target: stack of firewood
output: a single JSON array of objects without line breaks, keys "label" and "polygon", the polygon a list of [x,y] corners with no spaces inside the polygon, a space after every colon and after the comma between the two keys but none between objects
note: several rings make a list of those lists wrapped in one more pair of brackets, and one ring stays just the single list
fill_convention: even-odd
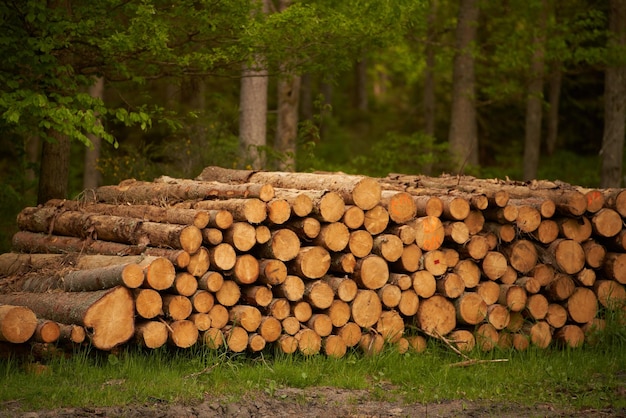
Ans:
[{"label": "stack of firewood", "polygon": [[587,190],[566,184],[543,181],[527,183],[456,176],[437,177],[392,175],[380,179],[339,173],[259,172],[208,167],[194,180],[163,177],[149,183],[132,180],[83,192],[79,200],[52,200],[42,206],[25,208],[18,216],[19,232],[13,236],[13,253],[0,254],[0,342],[88,342],[103,351],[134,342],[153,349],[168,343],[182,348],[201,343],[214,348],[225,346],[233,352],[259,351],[272,344],[286,353],[341,355],[355,345],[367,352],[379,352],[386,342],[396,344],[400,350],[423,349],[427,337],[440,338],[464,351],[477,345],[485,351],[498,346],[522,350],[532,344],[542,347],[557,344],[576,347],[604,324],[604,309],[623,309],[626,298],[626,234],[623,223],[626,212],[626,190]]}]

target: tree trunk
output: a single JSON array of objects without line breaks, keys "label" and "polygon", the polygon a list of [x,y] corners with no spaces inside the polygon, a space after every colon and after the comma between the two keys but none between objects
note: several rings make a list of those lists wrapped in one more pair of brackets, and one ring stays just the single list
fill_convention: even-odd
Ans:
[{"label": "tree trunk", "polygon": [[425,47],[424,87],[422,100],[424,117],[424,133],[434,138],[435,137],[436,117],[436,106],[435,83],[435,63],[436,21],[438,5],[438,0],[431,1],[427,19],[427,35]]},{"label": "tree trunk", "polygon": [[623,184],[622,173],[622,165],[626,118],[626,65],[617,50],[623,49],[626,44],[626,2],[622,0],[610,0],[609,5],[609,33],[608,49],[613,51],[613,56],[620,62],[610,62],[605,72],[604,117],[604,130],[601,154],[602,158],[601,175],[601,187],[606,188],[612,187],[619,188]]},{"label": "tree trunk", "polygon": [[43,143],[39,179],[39,185],[37,203],[42,204],[51,199],[64,199],[68,197],[68,193],[70,162],[70,140],[68,136],[54,130],[49,130],[50,139],[46,139]]},{"label": "tree trunk", "polygon": [[[102,175],[98,168],[98,161],[100,157],[101,143],[101,138],[89,133],[88,137],[91,142],[92,146],[85,150],[84,162],[83,185],[83,189],[94,189],[98,187],[102,180]],[[94,83],[89,88],[89,93],[92,98],[103,100],[104,94],[104,77],[97,77]]]},{"label": "tree trunk", "polygon": [[533,40],[533,46],[534,50],[530,66],[530,78],[527,89],[525,132],[524,152],[523,161],[523,180],[531,180],[536,178],[539,164],[540,154],[542,113],[543,99],[543,87],[545,51],[545,35],[548,11],[547,4],[547,0],[542,0],[540,14],[537,21],[537,33]]},{"label": "tree trunk", "polygon": [[452,107],[449,137],[450,150],[455,172],[462,172],[466,164],[478,165],[478,144],[475,99],[475,89],[474,54],[472,50],[476,41],[479,12],[479,5],[477,0],[461,0],[460,5],[456,33],[456,51],[454,61],[453,78]]},{"label": "tree trunk", "polygon": [[0,295],[0,303],[5,303],[29,307],[38,317],[45,318],[67,324],[77,324],[93,330],[91,342],[97,349],[109,350],[116,346],[125,342],[133,336],[134,330],[134,303],[132,295],[128,289],[121,287],[93,292],[64,292],[42,293],[17,293]]},{"label": "tree trunk", "polygon": [[[261,169],[265,167],[266,157],[264,148],[267,144],[266,134],[267,128],[268,78],[268,72],[264,64],[265,59],[262,55],[257,53],[252,58],[252,62],[243,66],[240,91],[239,131],[240,153],[239,166],[244,167],[250,167],[254,169]],[[261,10],[256,10],[255,2],[252,2],[255,9],[252,13],[260,13],[267,14],[269,10],[269,0],[264,0],[261,4]]]},{"label": "tree trunk", "polygon": [[553,61],[549,79],[549,91],[548,95],[549,105],[547,125],[548,129],[546,140],[546,151],[549,156],[553,155],[557,148],[558,143],[560,98],[561,94],[562,78],[562,65],[560,61]]},{"label": "tree trunk", "polygon": [[[288,74],[284,74],[278,81],[278,116],[274,149],[280,154],[278,165],[278,169],[282,171],[296,171],[296,157],[298,133],[298,110],[300,86],[300,76]],[[281,3],[290,1],[283,0]]]}]

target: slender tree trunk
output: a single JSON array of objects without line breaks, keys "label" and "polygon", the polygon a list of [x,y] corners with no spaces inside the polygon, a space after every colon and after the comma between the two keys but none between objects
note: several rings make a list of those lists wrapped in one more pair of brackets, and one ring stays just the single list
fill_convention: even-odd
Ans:
[{"label": "slender tree trunk", "polygon": [[355,89],[354,102],[355,106],[359,111],[366,112],[368,109],[367,79],[367,60],[364,58],[360,58],[355,64],[354,70],[355,72]]},{"label": "slender tree trunk", "polygon": [[312,79],[311,75],[307,73],[301,76],[300,103],[300,111],[302,120],[312,120],[314,115],[312,85]]},{"label": "slender tree trunk", "polygon": [[426,60],[426,65],[424,71],[423,110],[424,114],[424,132],[432,137],[435,137],[435,125],[436,121],[435,114],[436,101],[434,72],[435,62],[435,28],[438,2],[435,0],[430,1],[430,8],[428,16],[427,29],[427,36],[425,48]]},{"label": "slender tree trunk", "polygon": [[[626,117],[626,65],[622,56],[614,52],[615,59],[620,59],[620,62],[610,64],[605,73],[605,89],[604,100],[605,104],[603,144],[601,152],[602,159],[601,170],[601,187],[621,187],[622,181],[622,167]],[[610,6],[609,27],[610,31],[609,50],[622,49],[626,46],[626,0],[610,0]]]},{"label": "slender tree trunk", "polygon": [[[101,138],[89,133],[88,137],[92,143],[92,148],[86,148],[84,160],[83,187],[85,189],[94,189],[100,186],[102,176],[97,167],[101,149]],[[89,94],[95,98],[103,99],[104,85],[104,80],[102,77],[98,77],[89,89]]]},{"label": "slender tree trunk", "polygon": [[24,140],[25,158],[25,172],[23,189],[24,195],[27,199],[28,202],[35,200],[37,191],[34,186],[36,185],[38,169],[36,169],[41,153],[41,141],[39,136],[29,136]]},{"label": "slender tree trunk", "polygon": [[539,164],[541,139],[542,106],[543,102],[543,82],[545,63],[545,32],[547,17],[547,0],[542,0],[541,5],[541,9],[537,28],[538,32],[533,39],[534,51],[531,63],[530,74],[531,78],[528,85],[528,91],[526,111],[524,155],[523,160],[523,176],[524,180],[530,180],[536,178]]},{"label": "slender tree trunk", "polygon": [[330,81],[324,81],[320,87],[322,96],[323,106],[320,112],[320,139],[323,140],[327,139],[328,133],[328,122],[332,117],[332,106],[333,86]]},{"label": "slender tree trunk", "polygon": [[68,197],[69,168],[70,168],[70,138],[52,129],[49,133],[51,138],[44,141],[42,148],[41,165],[39,179],[38,200],[38,204],[42,204],[53,198],[64,199]]},{"label": "slender tree trunk", "polygon": [[561,63],[557,61],[558,62],[553,62],[549,83],[549,108],[547,125],[548,123],[548,131],[546,140],[547,154],[552,155],[555,151],[557,146],[559,122],[559,113],[562,78],[562,72]]},{"label": "slender tree trunk", "polygon": [[456,31],[457,52],[454,59],[453,78],[453,93],[451,119],[449,135],[449,144],[455,170],[461,172],[466,163],[478,165],[478,146],[475,101],[475,82],[474,57],[472,52],[476,39],[479,10],[478,0],[461,0]]},{"label": "slender tree trunk", "polygon": [[[281,154],[281,158],[278,163],[278,169],[282,171],[295,171],[296,167],[296,145],[298,133],[298,113],[300,94],[301,77],[290,73],[284,69],[288,66],[284,65],[282,70],[284,72],[278,81],[278,113],[275,144],[275,150]],[[279,12],[281,12],[291,5],[292,0],[280,0],[278,8]]]},{"label": "slender tree trunk", "polygon": [[206,103],[205,94],[206,88],[204,80],[198,77],[194,77],[184,80],[181,91],[181,100],[185,105],[185,110],[195,112],[201,116],[194,121],[191,121],[187,127],[190,142],[187,151],[184,155],[180,160],[184,172],[190,175],[201,165],[201,155],[193,151],[202,148],[206,141],[206,122],[203,116],[206,109]]},{"label": "slender tree trunk", "polygon": [[[240,152],[240,166],[255,169],[260,169],[264,168],[266,160],[263,149],[266,145],[267,119],[268,73],[264,65],[264,58],[259,54],[255,54],[253,62],[243,66],[240,90],[240,111],[239,130]],[[269,10],[269,0],[263,0],[261,12],[267,14]]]}]

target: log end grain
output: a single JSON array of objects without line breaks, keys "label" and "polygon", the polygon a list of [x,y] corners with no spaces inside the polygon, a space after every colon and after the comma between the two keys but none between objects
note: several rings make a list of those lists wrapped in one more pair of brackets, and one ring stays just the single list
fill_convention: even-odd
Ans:
[{"label": "log end grain", "polygon": [[23,343],[29,340],[33,335],[38,325],[37,317],[32,310],[24,306],[4,305],[0,305],[0,340],[12,343]]},{"label": "log end grain", "polygon": [[92,342],[95,347],[104,350],[109,350],[129,340],[134,334],[134,317],[135,313],[133,297],[129,289],[122,287],[116,287],[107,293],[88,308],[84,316],[83,321],[84,326],[93,330],[92,337]]}]

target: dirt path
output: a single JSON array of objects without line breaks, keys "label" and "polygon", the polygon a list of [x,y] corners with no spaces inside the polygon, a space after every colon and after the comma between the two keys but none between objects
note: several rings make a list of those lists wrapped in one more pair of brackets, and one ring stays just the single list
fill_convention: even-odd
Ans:
[{"label": "dirt path", "polygon": [[137,418],[160,417],[193,418],[198,417],[206,418],[219,417],[237,418],[302,417],[341,417],[362,418],[385,417],[495,417],[511,418],[538,417],[626,417],[626,410],[575,410],[555,407],[548,404],[541,404],[530,406],[494,402],[455,400],[429,404],[406,404],[401,402],[373,400],[370,392],[363,390],[349,390],[326,387],[298,389],[291,388],[277,389],[272,397],[264,392],[250,394],[239,400],[231,402],[227,399],[206,399],[200,403],[189,405],[170,404],[156,399],[150,404],[100,408],[70,408],[20,413],[18,404],[3,405],[0,409],[0,417],[44,418],[61,417],[114,417]]}]

